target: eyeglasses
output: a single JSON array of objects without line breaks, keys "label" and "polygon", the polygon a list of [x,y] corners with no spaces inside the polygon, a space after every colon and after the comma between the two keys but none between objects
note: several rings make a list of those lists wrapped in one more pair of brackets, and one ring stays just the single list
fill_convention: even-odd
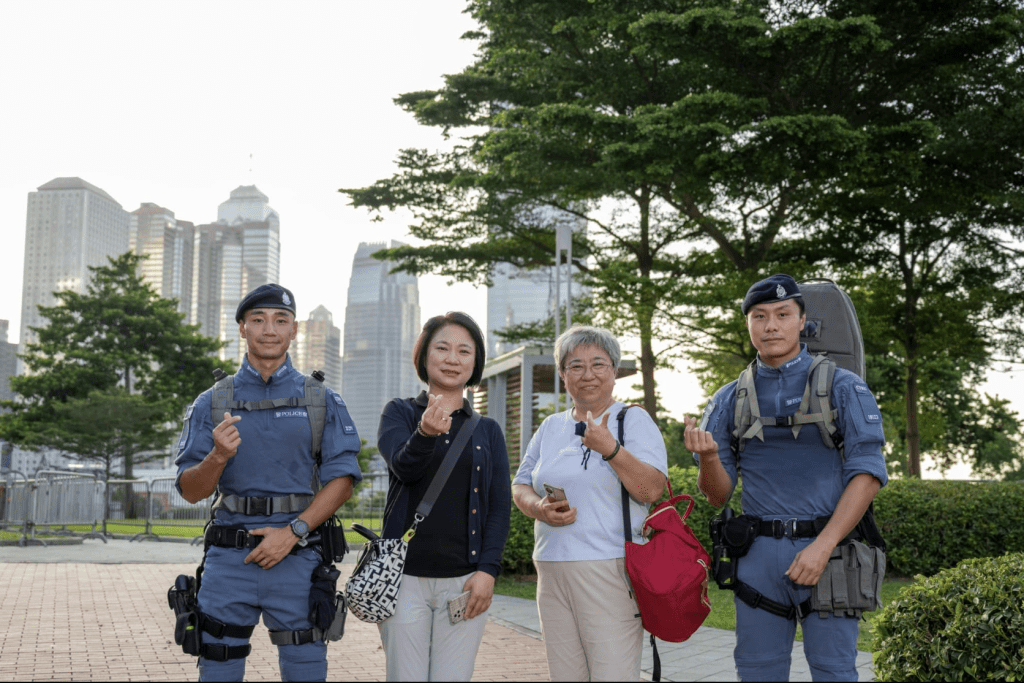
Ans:
[{"label": "eyeglasses", "polygon": [[565,369],[566,373],[574,377],[580,377],[584,375],[588,369],[595,375],[599,376],[608,374],[612,371],[613,367],[609,362],[601,360],[596,360],[589,366],[582,362],[575,361],[568,364]]}]

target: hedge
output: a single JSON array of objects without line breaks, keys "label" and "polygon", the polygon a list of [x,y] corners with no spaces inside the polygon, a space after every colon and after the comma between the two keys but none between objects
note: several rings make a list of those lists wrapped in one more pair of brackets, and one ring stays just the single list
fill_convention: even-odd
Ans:
[{"label": "hedge", "polygon": [[875,500],[875,516],[887,544],[888,574],[901,576],[932,575],[943,569],[953,567],[965,559],[981,557],[997,557],[1009,552],[1024,552],[1024,484],[1008,482],[968,482],[905,479],[891,481],[879,493]]},{"label": "hedge", "polygon": [[[911,479],[890,481],[875,498],[875,516],[887,544],[888,574],[894,576],[930,575],[970,558],[999,556],[1007,552],[1024,552],[1024,502],[1024,484],[1007,482],[957,482]],[[669,473],[674,494],[687,493],[695,499],[695,506],[688,522],[706,549],[711,550],[707,522],[720,511],[711,506],[697,488],[697,468],[671,467]],[[532,573],[533,521],[525,516],[513,505],[511,529],[503,560],[504,571],[515,574]],[[741,514],[742,479],[730,503],[737,514]],[[680,514],[686,506],[679,504]]]},{"label": "hedge", "polygon": [[1024,680],[1024,554],[1015,553],[996,558],[981,558],[969,560],[929,578],[920,577],[919,582],[902,590],[897,598],[888,604],[874,621],[875,675],[879,681],[899,681]]}]

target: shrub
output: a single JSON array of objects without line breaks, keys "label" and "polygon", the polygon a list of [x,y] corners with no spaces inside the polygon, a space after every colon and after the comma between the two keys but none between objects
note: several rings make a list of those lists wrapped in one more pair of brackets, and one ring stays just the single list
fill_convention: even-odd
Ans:
[{"label": "shrub", "polygon": [[[669,467],[669,479],[674,495],[687,494],[694,498],[695,504],[690,516],[686,521],[702,544],[706,551],[710,554],[712,549],[709,533],[709,520],[721,512],[721,508],[714,508],[699,490],[697,484],[698,468],[689,468]],[[742,509],[740,504],[742,491],[742,479],[736,488],[729,505],[737,515],[742,514]],[[681,515],[685,514],[686,506],[685,501],[677,503],[676,507]],[[667,488],[659,502],[668,499],[668,492]]]},{"label": "shrub", "polygon": [[875,675],[880,681],[940,680],[950,681],[973,680],[1024,680],[1024,553],[1014,553],[996,558],[980,558],[965,561],[955,568],[945,570],[930,578],[919,577],[917,583],[902,590],[897,599],[890,602],[874,621]]},{"label": "shrub", "polygon": [[1007,552],[1024,552],[1024,536],[1017,531],[1024,525],[1024,484],[1007,482],[963,482],[908,480],[892,480],[875,498],[875,516],[886,542],[889,572],[894,575],[911,576],[918,574],[930,575],[970,558],[999,556]]},{"label": "shrub", "polygon": [[502,561],[503,572],[515,575],[535,573],[532,558],[534,547],[534,520],[523,514],[513,502],[511,509],[511,514],[509,535],[504,550]]}]

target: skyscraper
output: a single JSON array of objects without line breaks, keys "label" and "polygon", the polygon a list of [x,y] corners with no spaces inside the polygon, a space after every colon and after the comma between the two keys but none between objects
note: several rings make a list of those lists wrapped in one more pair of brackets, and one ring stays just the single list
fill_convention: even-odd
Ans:
[{"label": "skyscraper", "polygon": [[280,264],[280,223],[278,214],[268,205],[268,198],[254,186],[240,186],[230,193],[230,198],[218,207],[218,222],[197,226],[198,236],[195,254],[192,323],[200,325],[202,334],[229,342],[220,352],[220,358],[240,362],[246,350],[238,336],[238,327],[234,317],[237,305],[248,291],[260,285],[278,281]]},{"label": "skyscraper", "polygon": [[28,195],[22,298],[20,343],[22,347],[37,340],[37,336],[29,327],[41,327],[44,322],[36,306],[52,306],[55,302],[52,292],[68,290],[84,293],[90,277],[89,266],[103,266],[108,264],[107,257],[125,253],[129,247],[129,216],[122,206],[103,190],[77,177],[62,177],[50,181]]},{"label": "skyscraper", "polygon": [[[388,273],[396,264],[375,260],[370,254],[389,246],[383,243],[360,243],[354,258],[345,317],[342,394],[361,438],[374,446],[381,412],[385,404],[393,398],[415,396],[423,386],[417,376],[411,360],[412,349],[420,330],[420,314],[417,277],[403,273]],[[400,246],[399,242],[391,242],[391,247]]]},{"label": "skyscraper", "polygon": [[194,226],[191,222],[177,220],[173,211],[151,203],[144,203],[130,214],[130,249],[138,254],[148,256],[141,266],[143,280],[152,286],[161,297],[179,299],[178,311],[186,315],[185,323],[191,323],[192,307]]},{"label": "skyscraper", "polygon": [[341,348],[341,330],[334,325],[331,312],[321,305],[312,311],[308,320],[298,321],[298,330],[295,342],[292,347],[292,359],[294,367],[304,374],[309,374],[317,369],[323,371],[326,384],[337,391],[341,390],[342,369]]},{"label": "skyscraper", "polygon": [[16,397],[10,386],[10,378],[17,374],[17,344],[8,341],[9,321],[0,319],[0,400],[12,400]]},{"label": "skyscraper", "polygon": [[[569,269],[562,265],[560,288],[559,294],[559,277],[554,266],[527,270],[518,268],[509,264],[498,264],[492,271],[492,285],[487,292],[487,338],[489,358],[503,354],[523,345],[503,342],[495,332],[513,325],[542,321],[552,317],[556,308],[556,299],[563,310],[566,305],[566,277]],[[585,222],[568,214],[556,214],[550,210],[542,210],[546,221],[555,224],[568,222],[573,232],[585,231]],[[578,270],[573,266],[572,296],[577,299],[586,291],[578,283]],[[561,330],[564,331],[564,317],[562,317]]]}]

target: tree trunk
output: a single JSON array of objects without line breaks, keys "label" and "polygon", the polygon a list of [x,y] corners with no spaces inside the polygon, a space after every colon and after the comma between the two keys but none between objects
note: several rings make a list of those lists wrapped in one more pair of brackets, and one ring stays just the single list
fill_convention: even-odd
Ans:
[{"label": "tree trunk", "polygon": [[[657,305],[656,296],[651,287],[645,287],[641,290],[637,318],[640,340],[640,367],[644,397],[644,408],[652,418],[657,418],[657,404],[656,383],[654,375],[655,365],[655,355],[653,351],[653,319]],[[640,239],[637,255],[637,265],[642,279],[649,282],[653,268],[653,258],[650,241],[650,220],[651,198],[650,188],[644,186],[639,197],[640,221]]]},{"label": "tree trunk", "polygon": [[906,373],[906,438],[908,458],[908,476],[920,479],[922,475],[921,471],[920,434],[918,422],[919,403],[918,384],[918,370],[916,358],[909,358]]},{"label": "tree trunk", "polygon": [[642,381],[644,396],[644,407],[651,417],[657,419],[657,406],[656,383],[654,375],[655,365],[655,360],[652,343],[652,331],[649,317],[645,317],[645,327],[641,331],[641,347],[640,360]]}]

